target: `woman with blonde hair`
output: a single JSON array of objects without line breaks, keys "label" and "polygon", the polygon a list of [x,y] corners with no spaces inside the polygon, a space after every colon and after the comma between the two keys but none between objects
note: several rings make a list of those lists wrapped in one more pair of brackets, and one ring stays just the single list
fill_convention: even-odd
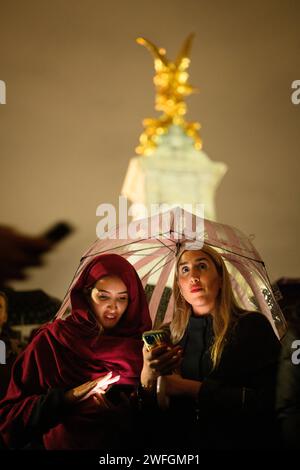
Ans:
[{"label": "woman with blonde hair", "polygon": [[[168,445],[172,447],[179,444],[187,447],[226,449],[269,447],[273,445],[273,437],[272,430],[275,420],[273,413],[277,363],[280,345],[271,325],[264,315],[258,312],[248,312],[238,306],[234,296],[228,271],[221,255],[208,245],[204,245],[201,250],[186,250],[181,252],[178,257],[174,282],[175,309],[173,318],[170,324],[163,326],[169,333],[171,346],[156,348],[151,351],[144,350],[144,364],[141,376],[142,386],[150,391],[157,390],[159,403],[165,408],[170,404],[164,416],[168,425],[163,434],[168,433]],[[182,358],[180,366],[171,373],[168,369],[170,350],[166,352],[165,348],[171,348],[174,353],[173,360]]]}]

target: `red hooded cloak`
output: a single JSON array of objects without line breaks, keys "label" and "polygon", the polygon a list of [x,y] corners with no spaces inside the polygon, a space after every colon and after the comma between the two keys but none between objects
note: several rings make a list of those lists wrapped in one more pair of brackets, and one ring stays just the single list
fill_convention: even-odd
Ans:
[{"label": "red hooded cloak", "polygon": [[[140,280],[134,268],[127,260],[116,254],[104,254],[93,259],[85,268],[71,292],[71,314],[65,319],[57,319],[53,322],[42,327],[25,350],[15,362],[9,387],[5,398],[0,404],[0,431],[5,442],[10,447],[18,447],[23,435],[29,432],[36,407],[47,393],[53,389],[68,390],[109,371],[121,376],[118,384],[138,385],[142,365],[142,345],[141,334],[152,326],[145,294]],[[48,449],[69,449],[102,448],[109,419],[106,413],[84,414],[79,406],[70,412],[56,417],[57,424],[43,431],[42,436],[44,446]],[[118,275],[127,287],[129,298],[128,307],[118,323],[114,328],[99,335],[99,328],[86,300],[83,290],[94,285],[96,281],[106,275]]]}]

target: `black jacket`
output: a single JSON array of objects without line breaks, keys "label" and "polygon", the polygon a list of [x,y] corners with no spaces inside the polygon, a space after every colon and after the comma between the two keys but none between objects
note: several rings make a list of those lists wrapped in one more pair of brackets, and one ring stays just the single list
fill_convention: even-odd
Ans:
[{"label": "black jacket", "polygon": [[211,316],[191,317],[181,344],[184,350],[184,355],[181,372],[182,376],[202,382],[197,402],[180,398],[173,400],[168,419],[172,429],[176,429],[175,436],[171,431],[169,442],[171,446],[179,436],[182,444],[187,448],[244,449],[260,448],[265,449],[276,447],[278,443],[278,432],[276,426],[274,407],[278,358],[280,350],[280,343],[267,319],[260,313],[250,312],[240,317],[228,336],[218,367],[213,371],[210,356],[210,349],[214,339]]},{"label": "black jacket", "polygon": [[283,346],[280,361],[278,377],[276,405],[280,426],[280,428],[284,444],[287,448],[300,449],[300,329],[291,325],[283,341]]}]

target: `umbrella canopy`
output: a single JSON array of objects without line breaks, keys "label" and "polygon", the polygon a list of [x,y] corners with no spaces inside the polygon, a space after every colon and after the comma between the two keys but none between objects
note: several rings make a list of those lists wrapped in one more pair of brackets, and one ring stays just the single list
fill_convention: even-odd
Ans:
[{"label": "umbrella canopy", "polygon": [[62,318],[66,317],[70,310],[70,291],[84,268],[96,256],[102,253],[116,253],[127,259],[136,269],[140,277],[148,297],[150,313],[154,326],[172,320],[174,301],[172,291],[172,283],[177,256],[183,249],[201,249],[204,243],[213,247],[223,258],[230,275],[232,285],[238,304],[248,310],[257,310],[263,313],[268,319],[278,337],[282,337],[286,329],[286,323],[279,307],[270,283],[264,263],[249,237],[245,236],[241,231],[231,226],[210,221],[197,216],[177,207],[169,211],[130,223],[129,228],[126,224],[117,226],[97,239],[83,256],[60,309],[56,316]]}]

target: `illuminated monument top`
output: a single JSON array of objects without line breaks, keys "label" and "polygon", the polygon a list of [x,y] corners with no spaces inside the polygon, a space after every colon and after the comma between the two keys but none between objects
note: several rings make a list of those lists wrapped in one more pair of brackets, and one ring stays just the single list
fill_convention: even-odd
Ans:
[{"label": "illuminated monument top", "polygon": [[[228,168],[224,163],[211,161],[207,155],[201,150],[202,144],[198,131],[200,127],[199,122],[186,122],[185,117],[187,109],[184,99],[196,90],[188,82],[189,76],[187,70],[190,64],[189,53],[193,36],[192,34],[186,40],[176,60],[172,62],[167,59],[165,50],[157,47],[149,41],[143,38],[138,38],[137,42],[147,47],[154,56],[154,64],[155,70],[154,83],[156,91],[155,109],[162,113],[158,118],[144,119],[144,131],[140,137],[140,143],[136,150],[139,156],[131,158],[121,193],[134,203],[144,204],[148,209],[151,204],[165,204],[181,206],[185,204],[191,204],[193,212],[197,213],[196,204],[204,204],[204,213],[205,217],[212,220],[216,220],[214,201],[215,190]],[[144,216],[142,209],[137,207],[133,216],[136,219]]]}]

